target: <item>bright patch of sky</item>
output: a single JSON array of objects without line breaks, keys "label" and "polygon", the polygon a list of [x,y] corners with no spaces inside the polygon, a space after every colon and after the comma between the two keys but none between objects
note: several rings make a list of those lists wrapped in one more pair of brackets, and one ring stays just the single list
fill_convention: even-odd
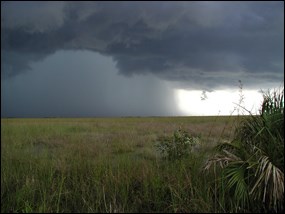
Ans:
[{"label": "bright patch of sky", "polygon": [[[241,95],[239,90],[234,91],[232,90],[219,90],[208,93],[206,91],[206,98],[202,91],[198,91],[196,90],[190,91],[182,89],[176,89],[175,92],[178,106],[181,111],[183,115],[197,115],[201,116],[216,115],[246,115],[250,112],[253,114],[258,114],[262,101],[262,95],[260,92],[253,90],[243,90]],[[244,98],[241,100],[242,96]]]}]

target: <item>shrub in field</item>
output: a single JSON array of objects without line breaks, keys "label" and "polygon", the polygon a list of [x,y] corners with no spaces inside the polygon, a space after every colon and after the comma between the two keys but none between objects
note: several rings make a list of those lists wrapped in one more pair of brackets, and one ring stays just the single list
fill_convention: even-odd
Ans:
[{"label": "shrub in field", "polygon": [[253,115],[244,119],[236,130],[235,139],[231,142],[217,144],[216,150],[216,154],[208,160],[205,169],[214,168],[216,171],[216,166],[220,166],[221,173],[219,179],[216,179],[215,184],[216,189],[215,196],[224,211],[243,212],[249,211],[258,212],[280,212],[284,209],[283,205],[284,201],[284,89],[271,91],[263,92],[263,101],[259,115]]},{"label": "shrub in field", "polygon": [[158,150],[170,160],[173,160],[180,159],[189,155],[194,145],[198,144],[198,138],[194,137],[190,135],[184,130],[179,129],[175,131],[172,137],[165,137],[165,136],[158,138],[158,144],[156,145]]}]

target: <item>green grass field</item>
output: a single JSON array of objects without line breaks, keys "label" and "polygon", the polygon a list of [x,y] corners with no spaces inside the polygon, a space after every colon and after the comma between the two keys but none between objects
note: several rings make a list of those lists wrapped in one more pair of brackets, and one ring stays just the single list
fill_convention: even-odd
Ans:
[{"label": "green grass field", "polygon": [[[224,126],[228,123],[233,124],[235,117],[180,117],[166,118],[155,117],[151,118],[93,118],[71,119],[1,119],[1,212],[144,212],[213,211],[213,202],[207,198],[207,189],[201,191],[207,181],[199,172],[199,168],[205,157],[206,149],[211,147],[220,139],[230,137],[232,128]],[[170,136],[180,127],[201,138],[201,145],[194,156],[179,162],[169,162],[163,159],[154,147],[159,136]]]},{"label": "green grass field", "polygon": [[[83,118],[7,119],[1,119],[1,212],[226,212],[218,204],[214,195],[215,189],[209,185],[215,177],[205,173],[202,169],[214,146],[219,142],[231,140],[237,122],[243,117],[233,116],[216,116],[214,117],[160,117],[138,118]],[[156,149],[155,145],[159,136],[170,136],[179,128],[188,131],[191,135],[199,137],[199,143],[189,157],[175,161],[167,161]]]}]

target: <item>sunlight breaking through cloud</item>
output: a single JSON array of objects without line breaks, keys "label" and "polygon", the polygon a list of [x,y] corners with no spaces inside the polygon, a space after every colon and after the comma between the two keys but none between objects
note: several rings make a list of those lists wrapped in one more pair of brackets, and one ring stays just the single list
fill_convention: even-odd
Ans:
[{"label": "sunlight breaking through cloud", "polygon": [[[217,115],[230,115],[245,114],[249,114],[248,110],[253,114],[258,114],[259,112],[260,105],[262,102],[262,95],[260,92],[253,90],[243,90],[244,102],[240,105],[243,107],[239,107],[240,95],[238,91],[230,90],[218,90],[211,92],[206,92],[204,97],[202,97],[206,99],[201,99],[203,92],[196,90],[191,91],[180,89],[176,89],[175,93],[179,109],[182,111],[184,115],[198,115],[202,116]],[[245,109],[241,108],[244,107]]]}]

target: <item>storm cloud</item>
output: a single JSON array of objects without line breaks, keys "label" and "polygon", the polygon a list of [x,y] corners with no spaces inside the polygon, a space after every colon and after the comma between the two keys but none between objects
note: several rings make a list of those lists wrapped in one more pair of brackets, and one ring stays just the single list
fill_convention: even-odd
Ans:
[{"label": "storm cloud", "polygon": [[169,84],[150,75],[138,76],[131,78],[125,78],[124,76],[116,75],[116,69],[115,64],[110,57],[105,57],[97,53],[93,53],[89,51],[59,51],[54,54],[31,66],[31,71],[1,81],[1,115],[7,117],[88,117],[97,116],[101,117],[124,116],[172,116],[181,114],[176,105],[174,93]]},{"label": "storm cloud", "polygon": [[[238,81],[243,82],[245,95],[248,91],[247,100],[258,102],[259,96],[258,90],[281,86],[284,78],[284,2],[180,2],[176,1],[168,2],[99,2],[46,1],[40,2],[30,1],[1,1],[1,117],[62,117],[123,116],[162,116],[187,115],[228,114],[234,100],[234,93],[238,91]],[[208,98],[201,101],[201,95]]]},{"label": "storm cloud", "polygon": [[232,87],[240,79],[244,80],[248,87],[253,87],[260,84],[271,83],[280,83],[284,77],[284,2],[137,2],[79,2],[1,2],[1,78],[12,78],[23,72],[30,72],[33,63],[43,60],[47,57],[59,51],[66,50],[86,50],[96,52],[102,55],[112,57],[120,74],[131,77],[138,75],[150,74],[164,80],[179,82],[180,87],[212,90],[219,87]]}]

